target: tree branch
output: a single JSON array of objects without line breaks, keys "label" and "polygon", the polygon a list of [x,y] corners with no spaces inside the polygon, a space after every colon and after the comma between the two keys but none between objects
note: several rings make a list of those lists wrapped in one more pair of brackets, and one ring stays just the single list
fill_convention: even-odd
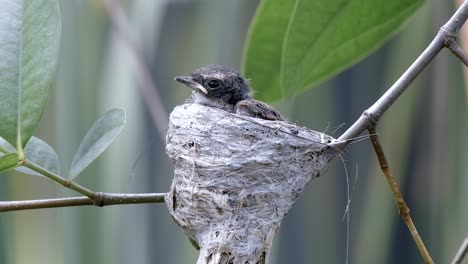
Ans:
[{"label": "tree branch", "polygon": [[374,126],[368,129],[373,147],[378,158],[379,163],[380,167],[386,178],[394,197],[394,199],[399,209],[399,213],[402,218],[406,224],[415,242],[418,247],[423,258],[426,263],[434,263],[419,234],[413,222],[410,214],[410,210],[404,200],[400,190],[396,181],[386,158],[382,147],[379,141],[376,131]]},{"label": "tree branch", "polygon": [[107,193],[96,193],[100,199],[96,202],[86,196],[78,197],[47,199],[16,201],[6,201],[0,202],[0,212],[35,209],[78,206],[92,205],[101,207],[105,206],[127,204],[152,203],[164,203],[165,193],[155,193],[133,194]]},{"label": "tree branch", "polygon": [[455,39],[456,38],[448,38],[445,43],[445,46],[456,56],[468,67],[468,57],[461,47],[458,44]]},{"label": "tree branch", "polygon": [[343,148],[350,143],[361,133],[365,130],[375,125],[383,114],[389,109],[400,95],[405,91],[414,80],[425,68],[429,63],[444,47],[448,39],[453,39],[455,35],[468,18],[468,1],[465,1],[445,25],[441,27],[438,33],[430,44],[408,69],[406,71],[387,91],[382,97],[363,113],[357,121],[346,131],[338,138],[339,143],[335,144],[337,148]]},{"label": "tree branch", "polygon": [[465,256],[467,255],[468,251],[468,236],[467,236],[462,243],[455,256],[451,263],[454,264],[461,264]]}]

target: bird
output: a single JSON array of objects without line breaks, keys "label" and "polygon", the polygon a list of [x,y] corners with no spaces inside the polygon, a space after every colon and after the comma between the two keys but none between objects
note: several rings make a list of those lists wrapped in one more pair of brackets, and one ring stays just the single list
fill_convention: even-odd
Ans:
[{"label": "bird", "polygon": [[186,85],[193,90],[191,97],[188,101],[194,103],[217,108],[224,110],[228,112],[266,120],[279,121],[287,121],[282,115],[272,107],[265,103],[254,99],[252,95],[252,90],[248,82],[240,73],[229,67],[221,65],[212,64],[198,69],[194,71],[188,76],[177,76],[174,80]]}]

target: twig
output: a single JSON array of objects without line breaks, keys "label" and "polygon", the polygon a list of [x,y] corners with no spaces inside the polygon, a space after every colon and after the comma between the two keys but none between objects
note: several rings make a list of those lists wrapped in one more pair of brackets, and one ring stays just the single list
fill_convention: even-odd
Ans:
[{"label": "twig", "polygon": [[465,256],[467,255],[468,251],[468,236],[467,236],[462,243],[455,256],[451,263],[454,264],[461,264]]},{"label": "twig", "polygon": [[96,197],[96,193],[70,180],[68,180],[52,172],[47,170],[36,164],[26,159],[24,161],[22,165],[37,172],[50,179],[66,187],[82,194],[88,197],[92,200],[95,200],[99,197]]},{"label": "twig", "polygon": [[[74,182],[52,172],[25,158],[24,160],[20,161],[21,165],[39,173],[44,176],[54,181],[59,184],[63,185],[65,187],[75,191],[88,197],[92,201],[98,201],[99,197],[96,192],[93,191]],[[9,151],[9,150],[2,146],[0,146],[0,152],[4,154],[13,153]]]},{"label": "twig", "polygon": [[95,192],[80,185],[70,180],[68,180],[52,172],[45,169],[31,161],[25,159],[22,164],[24,166],[35,171],[52,180],[68,188],[85,195],[86,196],[80,197],[49,199],[19,201],[6,201],[0,202],[0,212],[33,209],[45,208],[64,207],[75,206],[92,205],[101,207],[105,206],[121,204],[156,203],[164,203],[165,193],[128,194]]},{"label": "twig", "polygon": [[386,177],[399,209],[400,214],[408,227],[426,263],[434,263],[423,243],[410,216],[409,210],[403,198],[396,182],[389,167],[382,148],[375,132],[375,126],[381,117],[393,104],[398,98],[441,50],[445,47],[449,48],[468,68],[468,59],[466,55],[455,41],[455,36],[468,17],[468,1],[465,1],[445,25],[441,27],[438,33],[429,45],[415,61],[391,87],[387,91],[381,98],[365,111],[353,125],[339,137],[335,146],[340,150],[349,144],[361,133],[367,129],[371,135],[371,140],[379,160],[380,166]]},{"label": "twig", "polygon": [[362,132],[377,123],[380,118],[396,100],[409,86],[413,81],[424,69],[429,63],[441,50],[445,45],[447,39],[452,38],[465,22],[468,17],[468,1],[465,1],[445,25],[441,27],[438,33],[430,44],[408,69],[406,71],[387,91],[380,99],[364,112],[356,122],[338,138],[339,142],[335,146],[342,149],[347,145]]},{"label": "twig", "polygon": [[397,183],[393,175],[386,158],[382,147],[379,141],[378,136],[376,133],[375,127],[370,127],[368,130],[370,135],[371,141],[378,159],[381,169],[385,176],[388,182],[390,188],[392,192],[396,203],[399,209],[399,213],[405,222],[415,242],[418,247],[423,258],[426,263],[434,263],[421,238],[414,224],[410,215],[410,210],[404,200]]},{"label": "twig", "polygon": [[33,209],[64,207],[79,206],[92,205],[101,207],[105,206],[127,204],[152,203],[163,203],[164,201],[165,193],[156,193],[134,194],[106,193],[97,193],[100,199],[98,203],[85,196],[79,197],[62,198],[52,199],[27,200],[21,201],[4,201],[0,202],[0,212]]},{"label": "twig", "polygon": [[459,46],[454,37],[452,38],[448,38],[445,43],[445,46],[458,58],[468,67],[468,57],[461,47]]},{"label": "twig", "polygon": [[165,140],[165,134],[168,122],[168,114],[154,82],[151,76],[151,74],[148,68],[144,62],[141,54],[132,40],[127,19],[120,5],[119,1],[109,0],[105,0],[104,3],[113,24],[121,36],[123,42],[127,47],[136,69],[137,76],[137,80],[140,84],[139,87],[145,103],[160,137],[163,143]]}]

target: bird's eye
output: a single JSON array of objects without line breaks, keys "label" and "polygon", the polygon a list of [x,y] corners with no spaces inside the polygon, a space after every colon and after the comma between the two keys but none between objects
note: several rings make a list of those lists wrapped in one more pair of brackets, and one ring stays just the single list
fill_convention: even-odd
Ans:
[{"label": "bird's eye", "polygon": [[218,88],[221,84],[221,82],[220,81],[216,79],[213,79],[208,82],[208,86],[211,88]]}]

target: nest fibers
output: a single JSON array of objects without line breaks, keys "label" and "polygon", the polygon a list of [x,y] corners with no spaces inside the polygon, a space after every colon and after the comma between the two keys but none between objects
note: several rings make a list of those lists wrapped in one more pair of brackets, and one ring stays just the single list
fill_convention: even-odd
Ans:
[{"label": "nest fibers", "polygon": [[166,198],[166,203],[173,218],[200,247],[200,255],[196,264],[240,263],[245,264],[267,263],[267,258],[273,237],[283,217],[301,194],[311,178],[317,177],[322,169],[337,153],[330,145],[336,140],[325,134],[299,127],[283,121],[271,121],[234,114],[215,108],[194,104],[185,104],[174,109],[170,116],[166,150],[174,165],[174,177],[170,191]]}]

